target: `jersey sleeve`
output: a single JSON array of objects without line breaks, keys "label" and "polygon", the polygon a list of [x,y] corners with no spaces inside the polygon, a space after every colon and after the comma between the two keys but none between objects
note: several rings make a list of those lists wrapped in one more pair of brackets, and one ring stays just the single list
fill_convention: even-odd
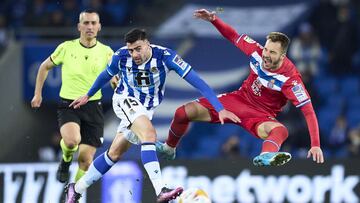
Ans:
[{"label": "jersey sleeve", "polygon": [[51,61],[56,65],[59,65],[63,63],[61,62],[63,62],[66,51],[66,42],[64,42],[57,46],[57,48],[55,50],[50,56]]},{"label": "jersey sleeve", "polygon": [[107,65],[106,70],[111,76],[112,76],[116,75],[119,71],[118,62],[119,64],[120,58],[120,51],[118,51],[114,53],[111,58]]},{"label": "jersey sleeve", "polygon": [[292,103],[294,105],[298,108],[305,105],[306,104],[311,102],[311,100],[310,96],[303,83],[300,77],[298,76],[290,78],[289,78],[285,83],[282,89],[283,94],[285,95],[287,99],[289,99]]},{"label": "jersey sleeve", "polygon": [[192,67],[186,62],[178,55],[177,56],[176,52],[170,49],[166,49],[165,51],[164,49],[164,62],[167,67],[171,70],[174,70],[178,75],[182,77],[182,78],[186,76],[186,74],[190,71]]},{"label": "jersey sleeve", "polygon": [[114,52],[110,47],[106,47],[109,49],[107,49],[108,61],[111,60],[113,55],[114,55]]},{"label": "jersey sleeve", "polygon": [[263,48],[261,45],[247,35],[245,34],[238,34],[235,29],[234,29],[229,25],[224,22],[218,17],[216,16],[215,20],[211,22],[221,34],[232,43],[241,50],[241,51],[247,55],[249,55],[256,51],[260,52]]}]

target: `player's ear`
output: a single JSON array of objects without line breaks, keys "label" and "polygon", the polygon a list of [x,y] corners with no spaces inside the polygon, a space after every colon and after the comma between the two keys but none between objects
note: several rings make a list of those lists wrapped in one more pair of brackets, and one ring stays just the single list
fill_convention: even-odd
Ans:
[{"label": "player's ear", "polygon": [[99,22],[99,27],[98,31],[101,31],[101,24]]},{"label": "player's ear", "polygon": [[284,54],[281,54],[280,59],[282,60],[286,57],[286,53],[282,53]]},{"label": "player's ear", "polygon": [[78,23],[77,26],[78,31],[80,32],[80,23]]}]

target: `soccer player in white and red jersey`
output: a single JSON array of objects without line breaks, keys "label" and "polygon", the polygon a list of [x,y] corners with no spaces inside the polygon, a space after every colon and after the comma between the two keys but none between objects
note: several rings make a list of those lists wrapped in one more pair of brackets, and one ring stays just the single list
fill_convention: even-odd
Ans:
[{"label": "soccer player in white and red jersey", "polygon": [[[312,156],[313,160],[318,163],[323,163],[324,159],[320,144],[319,132],[317,119],[312,105],[310,97],[295,66],[286,56],[287,49],[290,42],[289,38],[285,34],[278,32],[272,32],[267,36],[267,40],[264,47],[259,44],[248,36],[244,34],[240,35],[231,27],[214,14],[216,12],[210,12],[205,9],[201,9],[194,12],[194,16],[200,19],[211,22],[222,35],[237,47],[250,58],[250,74],[239,89],[235,91],[221,95],[219,99],[226,109],[232,112],[240,118],[241,122],[236,124],[241,126],[255,136],[264,140],[260,155],[254,158],[253,163],[258,166],[276,165],[282,165],[286,163],[291,159],[291,155],[286,152],[279,152],[281,146],[288,136],[288,130],[283,124],[276,120],[276,117],[288,100],[302,111],[306,120],[311,140],[311,147],[308,153],[308,158]],[[200,98],[199,100],[188,103],[178,108],[175,113],[169,132],[168,138],[165,143],[157,142],[157,147],[158,151],[162,152],[165,158],[171,159],[175,159],[175,150],[181,138],[185,133],[191,121],[199,121],[215,123],[219,123],[218,114],[205,98]]]}]

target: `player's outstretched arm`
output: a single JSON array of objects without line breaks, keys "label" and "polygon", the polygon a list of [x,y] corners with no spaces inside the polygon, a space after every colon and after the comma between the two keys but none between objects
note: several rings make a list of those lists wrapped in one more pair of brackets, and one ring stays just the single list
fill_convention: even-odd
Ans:
[{"label": "player's outstretched arm", "polygon": [[205,9],[197,9],[199,10],[195,10],[193,15],[197,18],[207,21],[211,22],[215,20],[215,16],[216,12],[213,11],[211,12]]},{"label": "player's outstretched arm", "polygon": [[110,81],[110,84],[113,90],[114,89],[116,88],[118,84],[120,79],[118,75],[116,75],[112,77]]},{"label": "player's outstretched arm", "polygon": [[213,91],[197,74],[194,70],[190,70],[190,72],[186,75],[184,79],[190,84],[194,87],[199,90],[202,95],[207,99],[219,114],[219,119],[221,123],[222,125],[227,118],[235,123],[241,122],[240,121],[240,119],[233,113],[225,109],[221,103],[218,99]]},{"label": "player's outstretched arm", "polygon": [[225,109],[224,109],[220,111],[219,114],[219,119],[222,125],[223,124],[224,124],[226,119],[228,119],[234,122],[235,123],[239,123],[241,122],[240,118],[239,118],[233,113]]},{"label": "player's outstretched arm", "polygon": [[90,89],[87,94],[73,101],[69,106],[69,107],[73,107],[76,109],[81,107],[79,106],[86,104],[89,100],[89,98],[93,96],[97,91],[99,91],[101,87],[105,85],[113,76],[110,75],[107,71],[108,70],[103,70],[105,71],[101,72],[99,76],[98,76]]},{"label": "player's outstretched arm", "polygon": [[308,151],[307,158],[308,158],[312,157],[313,161],[317,162],[318,163],[324,163],[324,158],[323,153],[320,147],[310,147],[312,148]]},{"label": "player's outstretched arm", "polygon": [[42,90],[43,86],[48,74],[49,70],[51,70],[54,66],[54,64],[51,60],[49,56],[45,61],[43,61],[39,68],[37,75],[35,87],[34,96],[31,102],[31,107],[34,108],[38,108],[41,106],[42,100]]},{"label": "player's outstretched arm", "polygon": [[301,110],[306,120],[309,132],[311,141],[311,148],[308,152],[307,158],[308,156],[308,158],[312,157],[314,161],[318,163],[323,163],[324,162],[324,158],[323,153],[320,147],[320,139],[319,132],[318,123],[313,107],[311,103],[308,103],[301,107]]},{"label": "player's outstretched arm", "polygon": [[74,107],[72,108],[76,109],[80,108],[80,106],[84,105],[88,102],[90,97],[87,95],[85,95],[73,101],[69,106],[70,107]]},{"label": "player's outstretched arm", "polygon": [[195,17],[212,23],[221,34],[227,39],[231,42],[236,45],[236,41],[238,40],[240,36],[234,28],[224,22],[219,18],[215,15],[217,13],[213,11],[211,12],[205,9],[198,9],[200,10],[195,10],[193,14]]}]

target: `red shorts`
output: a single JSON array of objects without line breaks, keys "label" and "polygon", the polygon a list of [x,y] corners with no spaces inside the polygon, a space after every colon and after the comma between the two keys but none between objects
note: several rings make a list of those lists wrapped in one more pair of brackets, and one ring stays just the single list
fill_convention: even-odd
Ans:
[{"label": "red shorts", "polygon": [[[239,90],[229,93],[224,94],[219,97],[220,101],[223,105],[225,109],[233,113],[241,119],[241,123],[235,123],[230,120],[225,120],[226,123],[233,123],[242,127],[255,136],[258,137],[257,132],[257,127],[262,123],[268,121],[273,121],[278,122],[271,114],[267,114],[258,110],[257,110],[250,105],[248,101],[247,101],[239,94]],[[211,123],[220,123],[218,116],[218,113],[206,98],[200,98],[198,102],[203,106],[208,109],[211,117]]]}]

